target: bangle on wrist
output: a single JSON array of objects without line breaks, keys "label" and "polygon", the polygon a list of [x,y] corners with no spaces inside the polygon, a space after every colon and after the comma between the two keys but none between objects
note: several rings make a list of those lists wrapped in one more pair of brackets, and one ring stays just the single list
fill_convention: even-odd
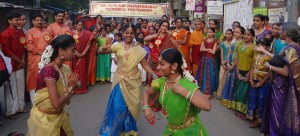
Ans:
[{"label": "bangle on wrist", "polygon": [[272,66],[270,64],[269,70],[272,71]]},{"label": "bangle on wrist", "polygon": [[146,105],[142,107],[143,111],[146,111],[144,110],[150,109],[149,105]]}]

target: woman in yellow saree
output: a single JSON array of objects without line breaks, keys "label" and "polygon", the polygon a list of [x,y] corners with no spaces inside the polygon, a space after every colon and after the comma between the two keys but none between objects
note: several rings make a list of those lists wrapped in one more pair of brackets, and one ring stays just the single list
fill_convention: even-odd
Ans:
[{"label": "woman in yellow saree", "polygon": [[75,88],[78,87],[78,78],[77,74],[71,74],[71,70],[68,66],[64,64],[65,61],[69,61],[73,59],[75,48],[75,41],[72,36],[66,35],[60,35],[53,40],[51,44],[47,47],[42,56],[41,61],[39,64],[40,72],[38,76],[37,86],[37,90],[34,97],[35,102],[31,111],[29,119],[27,120],[28,128],[27,136],[74,136],[73,131],[70,124],[69,114],[64,110],[64,106],[70,103],[70,98],[73,93]]},{"label": "woman in yellow saree", "polygon": [[197,85],[188,79],[188,77],[182,77],[186,71],[182,70],[183,61],[181,53],[175,49],[166,49],[160,54],[159,61],[158,69],[163,77],[155,80],[152,83],[151,88],[144,93],[144,106],[143,108],[144,114],[150,124],[154,124],[155,118],[153,113],[148,105],[149,96],[156,91],[160,91],[160,96],[159,100],[163,108],[162,113],[168,121],[168,123],[162,136],[207,136],[208,134],[200,119],[198,114],[199,114],[201,109],[207,111],[211,109],[210,103],[208,98],[202,94]]},{"label": "woman in yellow saree", "polygon": [[106,45],[99,48],[98,53],[106,54],[109,53],[114,53],[118,61],[117,65],[117,69],[114,76],[114,80],[112,86],[112,90],[111,95],[109,99],[104,117],[104,119],[100,128],[99,135],[104,136],[118,136],[124,134],[133,136],[137,135],[137,128],[136,123],[138,119],[141,107],[140,106],[141,100],[142,82],[141,73],[138,68],[138,64],[141,63],[142,67],[156,79],[157,77],[148,64],[145,58],[146,52],[142,47],[134,43],[133,40],[135,33],[134,26],[126,23],[123,27],[123,32],[124,42],[111,45],[112,39],[110,38],[107,40]]}]

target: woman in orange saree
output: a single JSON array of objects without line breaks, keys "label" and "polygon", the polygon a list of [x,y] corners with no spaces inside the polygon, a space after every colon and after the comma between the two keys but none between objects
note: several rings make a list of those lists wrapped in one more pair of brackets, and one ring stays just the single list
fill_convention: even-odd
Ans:
[{"label": "woman in orange saree", "polygon": [[178,18],[175,20],[176,24],[176,28],[174,32],[172,34],[173,38],[176,40],[179,45],[179,48],[184,57],[187,64],[187,70],[191,70],[190,63],[191,65],[190,58],[190,47],[189,42],[190,36],[190,32],[185,29],[182,27],[183,23],[183,20],[180,18]]},{"label": "woman in orange saree", "polygon": [[88,72],[88,57],[89,57],[87,53],[90,47],[90,38],[92,34],[91,32],[83,30],[83,21],[76,21],[75,23],[77,31],[76,29],[74,32],[73,38],[76,40],[77,44],[76,45],[75,57],[73,60],[73,71],[78,74],[79,78],[81,81],[81,87],[75,90],[75,94],[80,94],[87,93],[88,86],[87,84],[88,80],[87,76]]}]

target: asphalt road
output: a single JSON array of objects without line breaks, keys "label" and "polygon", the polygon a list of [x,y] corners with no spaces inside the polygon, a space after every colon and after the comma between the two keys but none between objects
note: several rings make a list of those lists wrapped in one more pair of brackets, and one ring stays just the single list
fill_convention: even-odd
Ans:
[{"label": "asphalt road", "polygon": [[[70,107],[65,108],[70,112],[71,118],[71,123],[74,130],[75,136],[98,136],[98,133],[101,121],[102,121],[106,107],[107,102],[111,91],[111,84],[101,85],[98,84],[90,87],[88,93],[83,95],[76,95],[72,97],[71,103]],[[199,115],[203,123],[208,131],[210,136],[260,136],[259,129],[253,129],[248,127],[249,122],[241,120],[235,116],[234,111],[228,109],[220,105],[220,101],[215,99],[211,100],[212,106],[212,110],[208,112],[202,111]],[[138,122],[139,136],[160,136],[164,129],[166,124],[166,120],[160,113],[156,113],[156,117],[157,119],[155,125],[152,126],[147,123],[142,113]],[[4,125],[0,126],[0,136],[5,136],[11,132],[17,132],[21,133],[26,134],[28,113],[18,114],[18,119],[12,120],[4,119]],[[28,109],[30,109],[30,103],[27,104]],[[3,96],[0,91],[0,100]]]}]

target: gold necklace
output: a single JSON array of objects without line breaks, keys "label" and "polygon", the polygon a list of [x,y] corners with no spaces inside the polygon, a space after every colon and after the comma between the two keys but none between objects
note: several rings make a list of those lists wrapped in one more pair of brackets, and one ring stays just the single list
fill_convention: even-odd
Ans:
[{"label": "gold necklace", "polygon": [[54,66],[55,68],[59,73],[63,83],[64,90],[66,93],[68,86],[68,81],[64,67],[61,68],[64,70],[61,70],[58,66],[56,62],[53,62],[56,64]]},{"label": "gold necklace", "polygon": [[[129,52],[132,47],[132,44],[128,45],[126,45],[123,41],[123,45],[124,51],[123,56],[127,61],[130,55],[130,52]],[[129,49],[127,50],[125,50],[125,46],[128,47],[129,45]]]}]

